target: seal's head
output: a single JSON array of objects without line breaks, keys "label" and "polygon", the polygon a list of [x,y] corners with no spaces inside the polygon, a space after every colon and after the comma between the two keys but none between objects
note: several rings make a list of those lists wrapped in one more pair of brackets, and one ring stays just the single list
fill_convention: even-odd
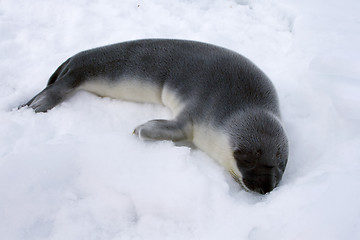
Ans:
[{"label": "seal's head", "polygon": [[[288,157],[288,142],[284,130],[278,117],[271,113],[266,111],[253,111],[249,112],[244,112],[231,120],[230,123],[232,129],[237,129],[231,135],[233,146],[233,155],[236,165],[238,171],[233,171],[233,176],[243,185],[245,189],[257,192],[263,194],[270,192],[278,185],[284,173]],[[239,174],[234,174],[236,172]]]}]

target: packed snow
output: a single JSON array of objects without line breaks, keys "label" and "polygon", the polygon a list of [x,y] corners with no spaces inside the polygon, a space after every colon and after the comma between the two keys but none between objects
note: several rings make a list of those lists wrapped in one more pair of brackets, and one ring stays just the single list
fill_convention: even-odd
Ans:
[{"label": "packed snow", "polygon": [[[12,240],[147,239],[328,239],[360,239],[360,14],[360,2],[355,0],[336,1],[332,0],[176,0],[131,0],[113,1],[77,0],[50,1],[0,0],[0,239]],[[279,95],[283,120],[290,142],[290,155],[287,169],[280,186],[269,194],[261,195],[244,191],[225,170],[200,150],[175,145],[170,142],[143,142],[132,135],[132,130],[138,125],[155,118],[171,118],[171,111],[159,105],[134,103],[99,97],[86,92],[79,92],[49,112],[36,114],[29,107],[17,110],[17,106],[25,102],[45,87],[48,78],[57,67],[70,56],[82,50],[112,43],[143,38],[171,38],[196,40],[211,43],[237,51],[255,62],[273,80]]]}]

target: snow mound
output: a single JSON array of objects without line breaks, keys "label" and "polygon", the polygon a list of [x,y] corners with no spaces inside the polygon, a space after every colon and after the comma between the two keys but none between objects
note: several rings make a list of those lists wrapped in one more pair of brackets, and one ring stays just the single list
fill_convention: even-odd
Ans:
[{"label": "snow mound", "polygon": [[[330,1],[201,0],[101,1],[80,0],[48,1],[3,0],[0,4],[0,85],[0,235],[1,239],[188,239],[360,239],[360,233],[360,150],[360,63],[358,58],[360,37],[358,25],[360,18],[358,12],[359,4],[356,0]],[[204,41],[232,49],[248,57],[267,73],[274,83],[279,93],[284,124],[289,136],[291,149],[288,167],[280,186],[269,194],[262,196],[242,190],[220,166],[199,150],[175,146],[169,142],[142,142],[132,135],[132,130],[138,125],[155,118],[171,118],[169,110],[157,105],[132,103],[98,97],[82,91],[49,112],[36,114],[30,109],[16,109],[44,87],[49,76],[66,59],[79,51],[107,44],[141,38],[177,38]]]}]

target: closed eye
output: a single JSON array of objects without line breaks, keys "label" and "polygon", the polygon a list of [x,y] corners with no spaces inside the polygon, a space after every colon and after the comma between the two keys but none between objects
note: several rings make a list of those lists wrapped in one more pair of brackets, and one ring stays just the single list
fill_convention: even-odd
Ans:
[{"label": "closed eye", "polygon": [[257,161],[256,162],[256,158],[251,154],[241,153],[243,154],[237,154],[234,156],[239,166],[246,168],[251,168],[255,166]]},{"label": "closed eye", "polygon": [[262,154],[263,154],[261,149],[258,149],[254,151],[248,150],[241,149],[234,151],[233,155],[236,160],[239,167],[246,168],[254,168],[257,164],[258,160],[261,158]]},{"label": "closed eye", "polygon": [[267,165],[263,165],[263,168],[266,169],[272,169],[276,166]]}]

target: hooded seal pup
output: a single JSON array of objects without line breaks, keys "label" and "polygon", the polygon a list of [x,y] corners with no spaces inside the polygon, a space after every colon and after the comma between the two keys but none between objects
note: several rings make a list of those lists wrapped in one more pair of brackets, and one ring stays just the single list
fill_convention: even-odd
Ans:
[{"label": "hooded seal pup", "polygon": [[152,120],[135,128],[134,133],[144,140],[156,140],[189,141],[218,162],[246,189],[263,194],[270,192],[279,184],[285,169],[288,157],[288,141],[281,121],[277,94],[271,82],[263,72],[246,58],[233,51],[209,44],[183,40],[149,39],[118,43],[81,52],[68,59],[53,73],[48,82],[47,87],[24,105],[31,107],[37,112],[45,112],[62,102],[76,90],[85,90],[102,96],[140,102],[160,103],[170,108],[174,114],[174,118],[170,120]]}]

